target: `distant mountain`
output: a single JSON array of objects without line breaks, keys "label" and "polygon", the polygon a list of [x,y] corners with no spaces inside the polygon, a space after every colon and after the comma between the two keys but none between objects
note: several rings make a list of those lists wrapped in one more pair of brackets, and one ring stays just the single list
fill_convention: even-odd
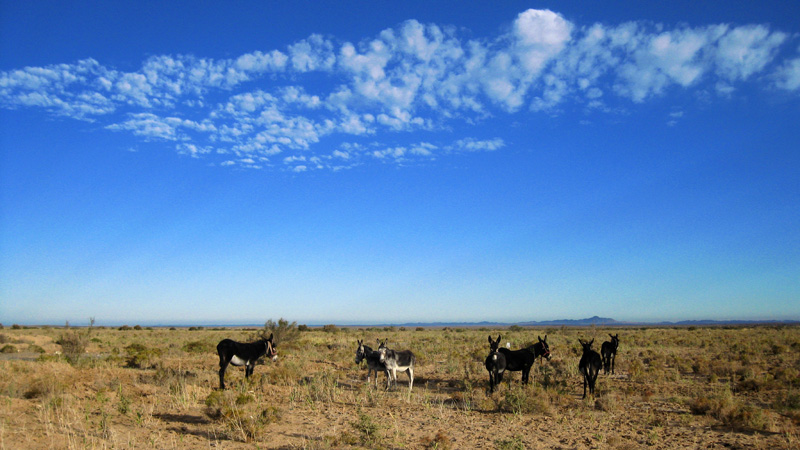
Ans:
[{"label": "distant mountain", "polygon": [[[800,321],[792,320],[730,320],[726,321],[712,320],[689,320],[674,322],[665,321],[659,322],[630,322],[618,321],[612,318],[595,316],[584,319],[568,319],[541,321],[531,321],[511,323],[507,322],[491,322],[487,321],[477,322],[420,322],[397,324],[387,324],[388,326],[417,327],[504,327],[513,326],[546,327],[560,326],[573,327],[602,326],[707,326],[772,324],[777,325],[798,325]],[[370,326],[385,326],[376,324]]]},{"label": "distant mountain", "polygon": [[534,321],[517,323],[521,326],[574,326],[578,327],[595,325],[610,326],[623,324],[611,318],[604,318],[597,316],[590,317],[592,318],[574,320],[568,319],[545,321]]}]

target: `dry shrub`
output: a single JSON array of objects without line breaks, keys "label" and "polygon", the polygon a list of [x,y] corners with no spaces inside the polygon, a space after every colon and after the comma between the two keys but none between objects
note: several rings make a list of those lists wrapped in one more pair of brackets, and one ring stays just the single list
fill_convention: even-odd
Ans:
[{"label": "dry shrub", "polygon": [[239,439],[245,442],[256,440],[262,440],[267,436],[268,430],[267,425],[277,422],[282,418],[281,410],[273,406],[265,406],[251,394],[217,390],[212,392],[205,400],[205,412],[208,417],[222,424],[226,429],[229,439]]},{"label": "dry shrub", "polygon": [[383,438],[380,425],[370,416],[360,411],[357,421],[351,422],[351,425],[356,432],[361,444],[370,448],[382,448],[381,442]]},{"label": "dry shrub", "polygon": [[549,362],[543,364],[532,370],[536,371],[533,376],[539,376],[536,380],[542,387],[549,389],[553,388],[560,391],[569,389],[570,385],[570,380],[572,376],[571,367],[566,360],[560,359],[554,359]]},{"label": "dry shrub", "polygon": [[66,383],[54,374],[50,373],[46,373],[32,377],[26,386],[21,386],[22,390],[22,397],[26,399],[48,399],[59,395],[67,389]]},{"label": "dry shrub", "polygon": [[7,344],[0,348],[0,353],[16,353],[18,352],[17,348],[13,345],[11,344]]},{"label": "dry shrub", "polygon": [[213,344],[207,342],[199,341],[192,341],[185,343],[182,347],[182,351],[189,353],[209,353],[213,352],[214,348]]},{"label": "dry shrub", "polygon": [[284,361],[274,365],[274,367],[263,375],[262,376],[262,380],[269,384],[273,384],[281,386],[292,386],[297,384],[302,377],[304,373],[296,362],[292,361]]},{"label": "dry shrub", "polygon": [[273,342],[276,348],[279,346],[284,346],[288,344],[292,344],[300,338],[300,332],[295,321],[290,323],[286,320],[282,318],[277,323],[270,319],[267,321],[262,329],[255,332],[253,336],[254,339],[267,339],[271,334],[273,337]]},{"label": "dry shrub", "polygon": [[617,412],[621,411],[621,400],[619,394],[615,392],[609,392],[602,395],[595,399],[595,408],[602,411],[611,412]]},{"label": "dry shrub", "polygon": [[553,411],[548,392],[538,386],[531,388],[517,385],[511,388],[506,392],[503,400],[500,405],[501,411],[511,412],[517,414],[543,414],[548,415]]},{"label": "dry shrub", "polygon": [[60,345],[64,354],[72,360],[76,356],[84,354],[88,343],[88,334],[79,332],[78,330],[73,330],[68,332],[62,333],[56,343]]},{"label": "dry shrub", "polygon": [[132,368],[152,368],[154,365],[153,360],[162,355],[162,350],[155,348],[149,348],[142,344],[136,343],[124,347],[128,356],[126,360],[126,366]]},{"label": "dry shrub", "polygon": [[449,450],[453,448],[452,442],[445,432],[440,429],[433,437],[427,436],[423,437],[421,440],[422,447],[426,449],[445,450]]},{"label": "dry shrub", "polygon": [[730,390],[726,390],[721,393],[710,396],[699,395],[690,400],[689,407],[692,413],[698,415],[707,415],[713,417],[726,426],[737,429],[768,430],[769,426],[769,419],[763,410],[752,405],[743,402],[734,396]]}]

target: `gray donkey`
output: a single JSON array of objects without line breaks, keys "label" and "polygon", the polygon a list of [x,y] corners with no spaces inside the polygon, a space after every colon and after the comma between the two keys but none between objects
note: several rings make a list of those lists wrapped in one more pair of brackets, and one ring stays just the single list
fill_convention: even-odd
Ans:
[{"label": "gray donkey", "polygon": [[409,379],[409,390],[413,388],[414,372],[415,356],[410,350],[398,351],[386,348],[386,340],[381,342],[377,351],[380,355],[380,362],[386,366],[387,373],[391,375],[387,381],[387,389],[392,385],[397,386],[396,373],[398,370],[407,372]]}]

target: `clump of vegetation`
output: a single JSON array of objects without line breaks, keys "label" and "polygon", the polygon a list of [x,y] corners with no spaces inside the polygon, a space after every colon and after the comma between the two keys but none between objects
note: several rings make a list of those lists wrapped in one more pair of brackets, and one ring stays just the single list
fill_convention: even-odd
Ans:
[{"label": "clump of vegetation", "polygon": [[29,344],[27,349],[29,352],[42,354],[45,353],[45,349],[40,346],[35,344]]},{"label": "clump of vegetation", "polygon": [[701,395],[694,397],[689,403],[689,407],[692,413],[698,415],[707,415],[713,417],[718,420],[724,425],[732,428],[741,429],[749,429],[766,431],[769,427],[769,421],[763,410],[752,405],[744,402],[734,396],[730,390],[726,389],[720,393],[709,396]]},{"label": "clump of vegetation", "polygon": [[191,353],[206,353],[213,352],[214,348],[213,344],[207,342],[199,341],[191,341],[184,344],[182,348],[184,352]]},{"label": "clump of vegetation", "polygon": [[360,442],[363,445],[372,448],[380,447],[380,445],[382,438],[380,427],[372,417],[360,411],[357,421],[351,422],[351,425],[356,432]]},{"label": "clump of vegetation", "polygon": [[162,355],[162,350],[155,348],[149,348],[142,344],[138,343],[133,343],[124,348],[128,356],[126,360],[126,366],[132,368],[149,368],[153,367],[153,360]]},{"label": "clump of vegetation", "polygon": [[66,326],[67,330],[61,334],[56,343],[60,345],[64,354],[70,362],[74,363],[78,361],[79,356],[85,354],[95,320],[93,316],[89,320],[89,325],[84,333],[76,329],[69,330],[69,321]]},{"label": "clump of vegetation", "polygon": [[526,447],[524,442],[520,436],[516,436],[506,439],[502,439],[495,441],[496,448],[499,450],[525,450]]},{"label": "clump of vegetation", "polygon": [[239,439],[245,442],[264,439],[268,430],[266,426],[279,421],[282,415],[281,410],[273,406],[263,406],[253,395],[246,393],[237,393],[229,391],[213,391],[205,400],[205,412],[208,417],[223,424],[227,430],[230,438]]},{"label": "clump of vegetation", "polygon": [[527,389],[523,386],[518,385],[511,388],[506,392],[503,400],[500,404],[501,411],[511,412],[517,414],[551,414],[551,407],[548,394],[544,390],[537,386],[532,389]]},{"label": "clump of vegetation", "polygon": [[17,348],[13,345],[12,344],[8,344],[0,348],[0,353],[16,353],[18,352]]},{"label": "clump of vegetation", "polygon": [[332,324],[327,324],[329,325],[325,325],[322,327],[322,331],[329,333],[334,333],[340,330],[338,328],[336,325]]},{"label": "clump of vegetation", "polygon": [[256,331],[253,336],[254,340],[261,339],[267,339],[272,335],[275,346],[290,344],[298,340],[300,336],[300,332],[297,325],[296,320],[290,323],[286,320],[282,318],[276,323],[271,319],[267,321],[262,329]]},{"label": "clump of vegetation", "polygon": [[452,442],[445,432],[441,429],[432,437],[426,436],[421,439],[421,443],[423,448],[427,449],[436,450],[449,450],[453,448]]}]

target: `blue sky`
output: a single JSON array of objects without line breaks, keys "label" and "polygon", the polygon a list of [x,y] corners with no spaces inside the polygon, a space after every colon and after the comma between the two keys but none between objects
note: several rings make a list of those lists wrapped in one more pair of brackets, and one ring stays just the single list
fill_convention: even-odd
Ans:
[{"label": "blue sky", "polygon": [[209,323],[258,323],[281,317],[307,324],[400,323],[410,321],[520,321],[603,316],[619,320],[748,319],[800,319],[800,4],[795,1],[741,2],[721,8],[714,2],[387,2],[379,8],[368,2],[16,2],[1,0],[0,15],[0,323],[82,323],[95,316],[98,324]]}]

